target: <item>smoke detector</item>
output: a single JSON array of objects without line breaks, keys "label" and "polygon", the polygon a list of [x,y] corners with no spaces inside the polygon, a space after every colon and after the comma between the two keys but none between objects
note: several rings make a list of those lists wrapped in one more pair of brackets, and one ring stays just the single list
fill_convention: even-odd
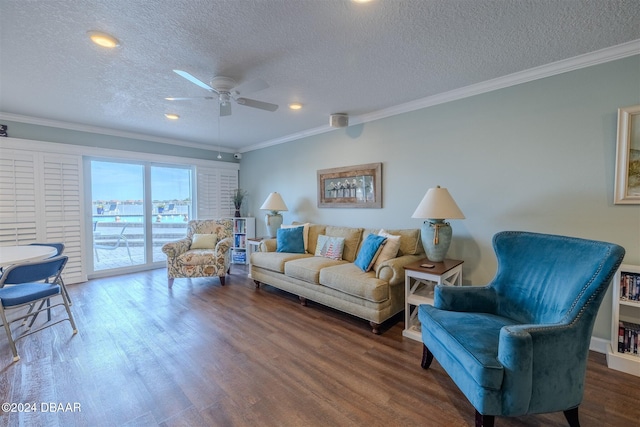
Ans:
[{"label": "smoke detector", "polygon": [[347,114],[339,113],[337,114],[331,114],[330,117],[330,121],[329,123],[331,127],[338,128],[347,127],[349,119]]}]

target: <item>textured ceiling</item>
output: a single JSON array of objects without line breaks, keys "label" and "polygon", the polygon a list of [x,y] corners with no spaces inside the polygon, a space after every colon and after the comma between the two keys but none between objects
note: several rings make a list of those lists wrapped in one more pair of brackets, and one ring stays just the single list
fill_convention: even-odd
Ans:
[{"label": "textured ceiling", "polygon": [[[640,0],[375,0],[365,5],[341,0],[0,0],[0,116],[23,120],[42,119],[70,127],[87,126],[151,136],[159,140],[177,140],[232,151],[248,150],[327,128],[331,113],[346,113],[357,118],[464,87],[640,39]],[[210,93],[171,72],[180,68],[209,84],[213,75],[225,75],[241,83],[260,78],[269,83],[269,88],[243,96],[281,105],[275,113],[233,104],[233,115],[218,119],[217,100],[165,101],[166,96],[199,97]],[[94,46],[86,36],[89,30],[102,30],[116,36],[122,44],[113,51]],[[294,112],[286,107],[293,101],[303,103],[304,109]],[[168,121],[163,113],[179,113],[180,121]]]}]

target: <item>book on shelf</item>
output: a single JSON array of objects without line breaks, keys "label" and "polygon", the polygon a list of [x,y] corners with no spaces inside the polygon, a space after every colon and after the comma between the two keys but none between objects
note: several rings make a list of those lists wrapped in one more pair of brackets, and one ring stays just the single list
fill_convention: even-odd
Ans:
[{"label": "book on shelf", "polygon": [[640,332],[640,324],[631,323],[631,322],[620,321],[618,331],[618,352],[632,354],[638,357],[638,336]]},{"label": "book on shelf", "polygon": [[619,295],[621,300],[635,301],[640,302],[640,274],[634,273],[622,272],[620,276],[620,291]]},{"label": "book on shelf", "polygon": [[243,251],[233,251],[232,254],[232,261],[235,263],[245,263],[246,261],[246,253]]},{"label": "book on shelf", "polygon": [[240,234],[245,233],[245,221],[243,220],[236,220],[235,222],[234,229],[234,233],[238,233]]},{"label": "book on shelf", "polygon": [[247,236],[238,234],[234,236],[234,247],[244,249],[246,246],[246,237]]}]

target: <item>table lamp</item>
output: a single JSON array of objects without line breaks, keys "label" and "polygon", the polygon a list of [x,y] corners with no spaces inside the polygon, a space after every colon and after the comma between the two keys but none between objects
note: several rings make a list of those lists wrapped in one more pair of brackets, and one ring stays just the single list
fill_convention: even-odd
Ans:
[{"label": "table lamp", "polygon": [[450,224],[444,221],[447,219],[465,219],[463,214],[451,196],[447,189],[439,186],[429,189],[413,214],[411,218],[420,218],[427,219],[423,224],[421,231],[421,238],[426,254],[430,261],[436,262],[440,262],[444,260],[451,242],[452,232]]},{"label": "table lamp", "polygon": [[280,194],[276,192],[271,192],[261,207],[260,210],[268,210],[272,212],[266,214],[265,221],[269,237],[276,237],[278,228],[280,228],[283,221],[282,215],[279,214],[279,211],[289,211]]}]

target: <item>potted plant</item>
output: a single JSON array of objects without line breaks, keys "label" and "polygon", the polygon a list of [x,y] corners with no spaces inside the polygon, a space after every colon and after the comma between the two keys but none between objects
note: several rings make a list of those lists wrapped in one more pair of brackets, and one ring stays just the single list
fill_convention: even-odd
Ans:
[{"label": "potted plant", "polygon": [[104,208],[103,204],[98,204],[96,207],[98,216],[99,215],[102,215],[104,212]]},{"label": "potted plant", "polygon": [[243,200],[247,193],[246,191],[238,188],[234,190],[233,196],[233,200],[235,208],[235,212],[234,217],[241,217],[240,209],[242,204]]},{"label": "potted plant", "polygon": [[159,214],[162,214],[164,211],[166,205],[163,203],[161,203],[157,205],[157,210]]}]

